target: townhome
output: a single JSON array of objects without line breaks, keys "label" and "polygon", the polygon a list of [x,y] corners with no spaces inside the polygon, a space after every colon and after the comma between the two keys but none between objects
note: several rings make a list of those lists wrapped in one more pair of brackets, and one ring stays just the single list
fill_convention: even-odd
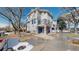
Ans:
[{"label": "townhome", "polygon": [[53,17],[51,13],[47,10],[36,8],[32,10],[31,11],[28,15],[27,18],[27,31],[29,31],[31,33],[38,33],[36,34],[41,33],[47,34],[53,31],[51,30],[54,30],[55,26],[54,24],[53,26]]}]

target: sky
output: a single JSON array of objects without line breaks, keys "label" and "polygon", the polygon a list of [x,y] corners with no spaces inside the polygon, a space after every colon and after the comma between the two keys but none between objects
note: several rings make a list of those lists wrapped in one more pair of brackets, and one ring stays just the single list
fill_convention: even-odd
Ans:
[{"label": "sky", "polygon": [[[42,9],[48,10],[52,15],[53,16],[53,20],[57,20],[57,19],[60,15],[62,12],[60,7],[39,7]],[[36,8],[34,7],[26,7],[24,11],[23,18],[22,17],[22,22],[25,22],[26,20],[26,18],[28,14],[31,10],[32,9]],[[9,22],[5,19],[1,17],[0,18],[0,27],[3,27],[9,25]]]}]

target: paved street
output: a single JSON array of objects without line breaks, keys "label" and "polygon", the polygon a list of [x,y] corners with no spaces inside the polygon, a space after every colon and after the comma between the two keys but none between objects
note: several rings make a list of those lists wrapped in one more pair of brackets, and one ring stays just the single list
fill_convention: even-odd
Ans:
[{"label": "paved street", "polygon": [[68,43],[67,44],[67,40],[64,40],[64,34],[60,34],[59,36],[51,40],[45,40],[40,38],[38,39],[39,38],[35,39],[31,39],[27,41],[34,45],[34,49],[33,47],[32,51],[78,51],[79,50],[79,46],[74,46]]}]

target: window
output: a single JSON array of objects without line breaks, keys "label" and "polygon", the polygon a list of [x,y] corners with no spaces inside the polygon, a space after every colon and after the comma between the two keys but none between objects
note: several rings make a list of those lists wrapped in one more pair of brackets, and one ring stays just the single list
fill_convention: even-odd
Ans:
[{"label": "window", "polygon": [[32,23],[33,25],[33,21],[32,19]]},{"label": "window", "polygon": [[29,23],[30,23],[30,21],[26,22]]},{"label": "window", "polygon": [[32,24],[35,24],[36,23],[36,19],[33,19],[32,22]]},{"label": "window", "polygon": [[34,25],[36,23],[36,19],[34,19]]},{"label": "window", "polygon": [[44,19],[44,24],[47,24],[47,19]]},{"label": "window", "polygon": [[38,20],[38,24],[41,24],[41,20]]}]

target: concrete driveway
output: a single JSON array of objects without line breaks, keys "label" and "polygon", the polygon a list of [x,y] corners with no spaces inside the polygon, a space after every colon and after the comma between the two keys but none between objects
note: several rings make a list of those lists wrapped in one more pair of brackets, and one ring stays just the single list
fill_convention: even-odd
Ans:
[{"label": "concrete driveway", "polygon": [[[66,42],[68,41],[64,39],[65,36],[64,35],[65,33],[62,34],[59,34],[59,36],[51,40],[44,40],[40,38],[38,39],[32,39],[27,42],[29,42],[34,45],[34,48],[30,51],[79,51],[79,46],[74,46]],[[49,39],[50,39],[50,38],[49,37]]]}]

